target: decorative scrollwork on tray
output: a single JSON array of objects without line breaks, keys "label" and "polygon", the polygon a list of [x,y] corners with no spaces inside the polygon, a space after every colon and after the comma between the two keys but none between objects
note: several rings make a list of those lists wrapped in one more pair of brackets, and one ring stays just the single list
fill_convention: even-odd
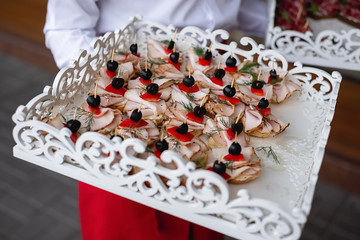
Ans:
[{"label": "decorative scrollwork on tray", "polygon": [[282,53],[287,56],[290,56],[294,59],[301,59],[306,62],[311,64],[347,68],[357,70],[360,65],[360,29],[352,29],[348,31],[343,30],[340,32],[329,30],[325,30],[319,33],[316,37],[310,32],[302,33],[295,31],[285,30],[287,31],[282,31],[280,27],[275,27],[268,33],[267,46]]},{"label": "decorative scrollwork on tray", "polygon": [[[257,198],[251,198],[247,190],[240,189],[235,198],[230,197],[229,186],[219,175],[209,171],[195,169],[195,163],[186,162],[174,152],[168,150],[162,154],[162,161],[145,152],[145,143],[137,139],[129,139],[122,142],[119,138],[109,139],[103,135],[93,132],[83,133],[74,144],[70,138],[71,132],[68,128],[58,130],[44,122],[53,117],[57,114],[83,102],[94,81],[94,77],[110,58],[113,49],[127,50],[134,35],[138,36],[139,49],[142,54],[146,53],[145,42],[148,37],[162,40],[171,38],[175,31],[175,26],[166,26],[156,23],[141,21],[139,17],[134,17],[132,22],[125,28],[105,35],[92,43],[94,50],[89,53],[82,51],[70,68],[62,69],[56,77],[52,87],[45,87],[43,93],[35,97],[25,106],[20,106],[12,118],[16,124],[13,133],[17,148],[31,156],[35,156],[53,164],[54,169],[60,165],[70,165],[75,169],[80,169],[87,172],[92,181],[100,180],[119,189],[125,189],[139,194],[150,201],[157,201],[171,206],[183,208],[188,214],[196,214],[206,226],[208,220],[214,219],[228,229],[233,236],[251,237],[259,240],[261,236],[267,239],[295,239],[300,236],[301,228],[307,218],[301,207],[295,207],[290,214],[272,202]],[[200,46],[204,48],[213,41],[213,48],[227,51],[224,55],[215,54],[216,58],[225,58],[232,53],[247,60],[259,62],[263,67],[271,67],[271,60],[275,59],[275,66],[284,70],[288,70],[288,62],[282,55],[273,50],[265,49],[263,45],[258,45],[253,39],[245,37],[240,40],[239,44],[250,48],[250,50],[242,50],[235,41],[228,44],[221,43],[223,39],[228,39],[229,35],[225,30],[203,31],[195,27],[188,27],[181,30],[176,37],[179,49],[185,49],[190,46]],[[326,125],[330,124],[341,78],[340,74],[335,72],[331,75],[321,70],[302,66],[298,61],[288,72],[302,84],[305,100],[330,101],[330,113],[326,118]],[[327,137],[325,134],[321,139],[326,141]],[[321,134],[321,128],[316,133]]]},{"label": "decorative scrollwork on tray", "polygon": [[[165,202],[171,206],[179,206],[186,207],[186,211],[193,214],[200,214],[205,217],[216,218],[226,224],[234,224],[239,232],[264,235],[268,238],[292,236],[300,236],[300,224],[304,223],[306,218],[303,213],[293,216],[282,210],[275,204],[263,199],[251,199],[248,192],[242,189],[238,193],[238,198],[230,201],[228,185],[218,174],[204,170],[196,170],[194,162],[186,162],[176,153],[172,151],[163,152],[163,162],[153,156],[140,157],[136,156],[145,152],[146,144],[139,139],[128,139],[122,142],[119,138],[110,139],[98,133],[90,132],[82,134],[75,144],[70,139],[71,131],[66,128],[58,130],[44,123],[36,121],[26,121],[15,125],[14,134],[16,144],[29,154],[35,155],[53,163],[55,167],[66,162],[85,170],[101,181],[137,192],[143,196]],[[164,164],[171,164],[172,167],[165,167]]]}]

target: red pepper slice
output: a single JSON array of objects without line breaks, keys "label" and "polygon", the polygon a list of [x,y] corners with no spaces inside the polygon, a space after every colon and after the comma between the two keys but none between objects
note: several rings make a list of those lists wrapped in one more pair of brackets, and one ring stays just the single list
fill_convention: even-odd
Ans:
[{"label": "red pepper slice", "polygon": [[146,86],[150,84],[151,82],[152,84],[152,80],[151,79],[147,80],[140,78],[139,79],[139,80],[142,84]]},{"label": "red pepper slice", "polygon": [[[219,175],[225,179],[223,180],[227,180],[226,181],[231,178],[231,176],[225,172],[225,173]],[[215,172],[213,168],[214,167],[209,167],[205,169],[211,171]]]},{"label": "red pepper slice", "polygon": [[107,69],[106,68],[106,72],[109,78],[111,78],[111,79],[116,76],[116,72],[112,72]]},{"label": "red pepper slice", "polygon": [[264,109],[260,109],[260,112],[263,116],[267,116],[271,114],[271,108],[266,108]]},{"label": "red pepper slice", "polygon": [[98,107],[94,108],[90,106],[88,106],[90,111],[91,112],[95,114],[96,115],[100,114],[101,113],[101,109]]},{"label": "red pepper slice", "polygon": [[130,53],[126,53],[125,58],[126,58],[131,54],[136,56],[140,58],[140,53],[134,54]]},{"label": "red pepper slice", "polygon": [[71,139],[73,143],[76,143],[77,137],[77,132],[74,132],[76,133],[72,133],[70,136],[70,140]]},{"label": "red pepper slice", "polygon": [[226,134],[227,132],[227,137],[229,140],[233,140],[235,138],[235,134],[233,132],[231,128],[229,128],[228,130],[227,128]]},{"label": "red pepper slice", "polygon": [[218,86],[223,86],[223,82],[222,79],[219,79],[214,76],[214,78],[213,76],[210,80],[215,84],[220,85]]},{"label": "red pepper slice", "polygon": [[195,122],[200,123],[202,123],[204,118],[204,116],[200,117],[197,117],[195,116],[193,111],[190,112],[186,115],[187,119],[188,119]]},{"label": "red pepper slice", "polygon": [[192,87],[188,87],[183,84],[184,83],[179,83],[178,85],[179,89],[185,92],[192,93],[199,91],[199,89],[197,85],[195,83]]},{"label": "red pepper slice", "polygon": [[179,62],[177,63],[172,62],[170,58],[168,59],[168,63],[173,65],[176,69],[180,71],[180,63]]},{"label": "red pepper slice", "polygon": [[104,89],[108,92],[114,93],[119,95],[124,96],[124,95],[127,90],[126,88],[122,87],[118,89],[116,89],[111,85],[113,84],[110,84]]},{"label": "red pepper slice", "polygon": [[263,89],[254,89],[251,85],[250,89],[251,87],[251,92],[256,95],[259,96],[263,96],[264,94],[264,93]]},{"label": "red pepper slice", "polygon": [[151,102],[158,101],[160,99],[161,93],[159,92],[154,95],[152,95],[147,92],[142,95],[140,95],[140,99],[141,98],[144,100]]},{"label": "red pepper slice", "polygon": [[162,153],[163,152],[161,152],[155,147],[154,151],[154,155],[160,159],[160,157]]},{"label": "red pepper slice", "polygon": [[212,60],[212,58],[211,58],[208,60],[204,59],[203,57],[199,57],[199,65],[205,66],[209,66],[211,64]]},{"label": "red pepper slice", "polygon": [[167,45],[165,48],[164,46],[165,53],[168,55],[172,53],[173,51],[174,50],[170,50]]},{"label": "red pepper slice", "polygon": [[226,100],[232,104],[234,105],[238,104],[241,100],[237,98],[229,97],[222,95],[218,95],[218,98],[222,101]]},{"label": "red pepper slice", "polygon": [[188,132],[185,134],[181,134],[177,132],[176,133],[176,129],[179,127],[174,126],[176,127],[174,127],[167,129],[167,132],[171,134],[173,136],[182,142],[188,142],[192,140],[194,136],[194,135]]},{"label": "red pepper slice", "polygon": [[237,66],[233,67],[227,67],[227,66],[223,69],[227,72],[228,72],[232,73],[237,71]]},{"label": "red pepper slice", "polygon": [[243,154],[236,155],[228,154],[225,156],[224,155],[224,159],[230,161],[244,161],[244,157]]},{"label": "red pepper slice", "polygon": [[119,126],[124,128],[137,127],[142,127],[148,125],[148,121],[147,123],[146,121],[141,119],[141,120],[137,122],[131,120],[131,119],[127,119],[123,121],[119,124]]}]

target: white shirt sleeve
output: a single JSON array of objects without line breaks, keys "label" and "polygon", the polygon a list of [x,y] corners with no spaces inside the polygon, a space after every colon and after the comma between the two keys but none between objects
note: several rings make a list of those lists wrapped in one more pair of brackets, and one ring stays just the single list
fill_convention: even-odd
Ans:
[{"label": "white shirt sleeve", "polygon": [[47,8],[46,22],[44,27],[45,41],[46,46],[50,49],[54,57],[56,63],[59,68],[67,67],[70,62],[69,60],[77,56],[79,49],[89,50],[91,41],[96,37],[96,32],[95,28],[99,17],[99,9],[97,5],[97,0],[49,0]]}]

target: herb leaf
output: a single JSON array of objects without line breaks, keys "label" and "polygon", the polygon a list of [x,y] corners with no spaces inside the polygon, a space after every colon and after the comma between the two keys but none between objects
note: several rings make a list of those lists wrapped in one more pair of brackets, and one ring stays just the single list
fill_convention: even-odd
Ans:
[{"label": "herb leaf", "polygon": [[200,57],[203,56],[203,49],[199,46],[195,47],[194,48],[196,55]]},{"label": "herb leaf", "polygon": [[257,151],[264,151],[267,155],[268,159],[271,156],[275,162],[276,164],[280,164],[280,162],[276,154],[273,150],[271,146],[261,146],[263,147],[258,147],[254,149]]},{"label": "herb leaf", "polygon": [[180,104],[183,105],[184,108],[189,112],[193,111],[193,108],[191,104],[189,104],[191,103],[187,104],[182,101],[181,100]]}]

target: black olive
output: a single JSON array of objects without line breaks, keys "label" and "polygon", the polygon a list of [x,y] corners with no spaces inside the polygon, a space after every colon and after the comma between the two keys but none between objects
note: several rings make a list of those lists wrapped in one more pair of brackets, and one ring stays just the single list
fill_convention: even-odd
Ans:
[{"label": "black olive", "polygon": [[183,80],[183,84],[188,87],[192,87],[195,83],[195,78],[194,80],[193,76],[186,76]]},{"label": "black olive", "polygon": [[140,77],[141,78],[145,80],[149,80],[152,76],[152,73],[150,69],[147,69],[147,71],[144,69],[142,69],[139,75]]},{"label": "black olive", "polygon": [[107,63],[107,69],[111,72],[115,72],[118,67],[118,62],[109,60]]},{"label": "black olive", "polygon": [[115,77],[112,79],[112,87],[116,89],[121,89],[119,88],[123,87],[124,83],[124,79],[123,78],[119,78]]},{"label": "black olive", "polygon": [[262,81],[256,80],[257,81],[253,81],[252,84],[252,88],[255,89],[261,89],[263,86],[264,85]]},{"label": "black olive", "polygon": [[223,90],[224,95],[228,97],[233,97],[235,94],[236,93],[236,89],[233,87],[230,86],[232,85],[228,85],[224,87]]},{"label": "black olive", "polygon": [[141,120],[142,116],[142,112],[137,109],[136,109],[131,113],[130,120],[131,120],[135,122],[137,122]]},{"label": "black olive", "polygon": [[94,95],[92,95],[87,98],[87,102],[89,106],[95,108],[99,106],[100,104],[100,96],[98,95],[97,94],[96,99]]},{"label": "black olive", "polygon": [[138,47],[137,44],[131,44],[130,46],[130,50],[132,54],[137,54]]},{"label": "black olive", "polygon": [[188,131],[188,124],[184,123],[183,124],[179,126],[176,130],[176,132],[178,132],[180,134],[186,134]]},{"label": "black olive", "polygon": [[239,155],[241,152],[241,145],[238,143],[233,142],[230,146],[228,152],[232,155]]},{"label": "black olive", "polygon": [[177,64],[179,59],[179,55],[180,56],[178,52],[172,52],[169,57],[170,57],[170,60],[175,64]]},{"label": "black olive", "polygon": [[260,100],[257,106],[259,107],[257,108],[263,109],[267,108],[269,105],[269,101],[267,99],[264,98],[260,99]]},{"label": "black olive", "polygon": [[168,149],[168,144],[166,140],[164,138],[161,142],[161,140],[158,140],[155,144],[156,149],[161,152],[162,152]]},{"label": "black olive", "polygon": [[221,174],[225,173],[226,171],[226,165],[222,162],[220,162],[220,163],[216,160],[213,165],[213,169],[216,173]]},{"label": "black olive", "polygon": [[203,58],[206,60],[210,60],[212,57],[212,52],[210,51],[206,51]]},{"label": "black olive", "polygon": [[169,44],[168,45],[168,49],[171,50],[174,48],[174,44],[175,44],[173,40],[170,40]]},{"label": "black olive", "polygon": [[70,120],[66,123],[67,129],[68,127],[71,131],[72,132],[74,133],[78,131],[81,125],[80,121],[73,119],[71,120]]},{"label": "black olive", "polygon": [[205,115],[206,114],[206,110],[204,106],[200,107],[201,106],[196,106],[194,109],[194,115],[197,117],[201,117]]},{"label": "black olive", "polygon": [[223,69],[216,69],[214,74],[217,79],[222,79],[225,75],[225,70]]},{"label": "black olive", "polygon": [[154,83],[150,83],[146,88],[147,92],[151,95],[155,95],[157,92],[158,94],[159,88],[158,84]]},{"label": "black olive", "polygon": [[270,78],[273,79],[277,79],[277,75],[276,70],[270,70]]},{"label": "black olive", "polygon": [[227,67],[231,67],[231,68],[236,66],[237,60],[233,57],[229,56],[226,61],[226,65]]},{"label": "black olive", "polygon": [[120,135],[113,135],[109,138],[112,139],[116,137],[118,137],[122,140],[120,141],[124,141],[124,138]]},{"label": "black olive", "polygon": [[243,131],[243,124],[240,122],[236,123],[234,123],[231,125],[231,129],[234,134],[236,133],[239,134]]}]

